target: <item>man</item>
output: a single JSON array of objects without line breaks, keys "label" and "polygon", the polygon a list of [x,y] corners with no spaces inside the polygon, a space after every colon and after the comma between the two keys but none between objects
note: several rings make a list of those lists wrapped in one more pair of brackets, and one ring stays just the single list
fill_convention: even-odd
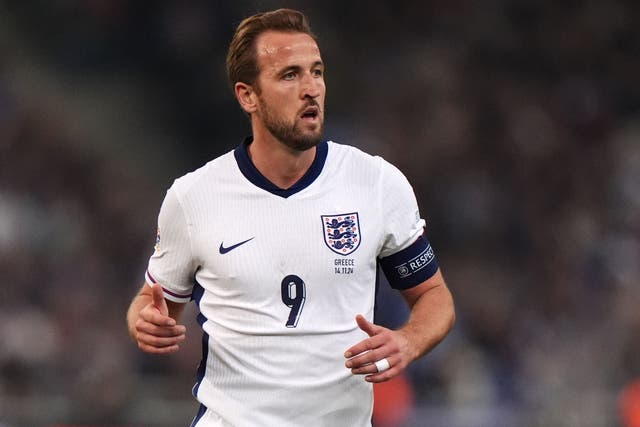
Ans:
[{"label": "man", "polygon": [[[303,14],[283,9],[246,18],[239,26],[228,50],[227,69],[237,100],[250,119],[253,135],[235,149],[174,182],[161,206],[155,252],[150,258],[145,284],[131,304],[127,315],[129,331],[142,351],[157,354],[175,353],[185,336],[185,327],[177,323],[185,303],[193,299],[199,306],[198,320],[203,330],[203,356],[193,393],[202,405],[191,426],[370,426],[372,409],[372,383],[386,381],[400,374],[409,364],[432,349],[449,332],[454,320],[453,302],[425,236],[414,193],[402,173],[381,158],[370,156],[352,147],[322,140],[325,96],[324,67],[317,43]],[[398,288],[411,308],[410,320],[397,331],[372,324],[378,261],[393,287]]]}]

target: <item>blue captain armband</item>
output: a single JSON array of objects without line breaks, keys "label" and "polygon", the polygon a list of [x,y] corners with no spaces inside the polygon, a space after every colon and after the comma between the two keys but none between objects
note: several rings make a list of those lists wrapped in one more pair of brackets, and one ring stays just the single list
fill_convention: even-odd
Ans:
[{"label": "blue captain armband", "polygon": [[382,269],[386,277],[393,288],[401,290],[410,288],[418,285],[433,276],[438,271],[438,264],[433,249],[428,241],[424,236],[420,236],[415,242],[408,247],[394,254],[379,260]]}]

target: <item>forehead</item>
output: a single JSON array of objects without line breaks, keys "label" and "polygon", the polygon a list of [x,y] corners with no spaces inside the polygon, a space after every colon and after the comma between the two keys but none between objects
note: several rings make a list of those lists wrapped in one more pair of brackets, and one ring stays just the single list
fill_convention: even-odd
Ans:
[{"label": "forehead", "polygon": [[257,63],[262,71],[266,67],[279,67],[291,65],[303,65],[307,62],[312,63],[321,60],[319,47],[313,38],[306,33],[290,32],[266,31],[257,37],[256,44]]}]

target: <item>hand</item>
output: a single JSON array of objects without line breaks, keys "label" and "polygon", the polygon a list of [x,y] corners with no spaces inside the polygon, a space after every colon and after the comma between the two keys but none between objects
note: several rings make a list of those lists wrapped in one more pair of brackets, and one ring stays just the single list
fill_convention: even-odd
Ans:
[{"label": "hand", "polygon": [[156,284],[151,287],[151,302],[145,306],[140,310],[138,318],[135,323],[135,338],[140,349],[145,352],[155,354],[164,354],[173,353],[179,350],[179,343],[185,339],[186,328],[182,325],[177,325],[176,321],[168,315],[168,308],[160,285]]},{"label": "hand", "polygon": [[[369,335],[369,337],[348,349],[344,355],[347,359],[345,365],[355,375],[366,375],[364,379],[369,382],[377,383],[386,381],[400,374],[412,360],[409,341],[401,331],[394,331],[372,323],[368,321],[361,315],[357,315],[356,320],[358,327]],[[390,368],[379,373],[375,363],[385,358],[389,361]]]}]

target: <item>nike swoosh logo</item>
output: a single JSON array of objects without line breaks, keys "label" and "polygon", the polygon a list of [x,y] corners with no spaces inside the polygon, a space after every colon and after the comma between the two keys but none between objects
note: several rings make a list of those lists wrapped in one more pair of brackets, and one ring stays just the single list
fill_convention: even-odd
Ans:
[{"label": "nike swoosh logo", "polygon": [[246,240],[230,246],[229,247],[225,247],[223,246],[224,242],[221,243],[219,249],[219,253],[221,254],[225,254],[238,247],[250,241],[255,238],[255,236]]}]

